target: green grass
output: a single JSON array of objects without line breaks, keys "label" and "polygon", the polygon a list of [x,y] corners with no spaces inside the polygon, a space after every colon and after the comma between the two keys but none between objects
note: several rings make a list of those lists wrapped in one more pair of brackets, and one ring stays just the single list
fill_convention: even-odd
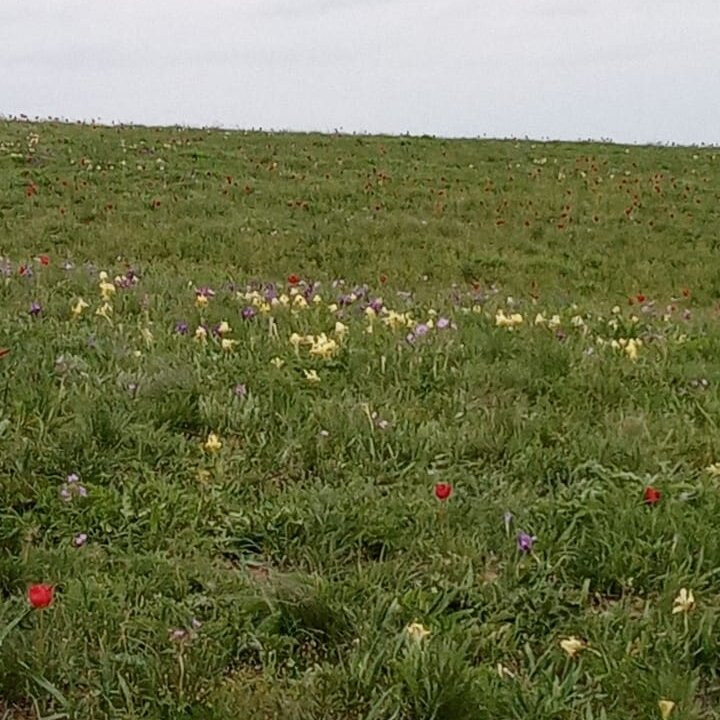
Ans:
[{"label": "green grass", "polygon": [[[1,122],[0,127],[0,252],[1,346],[11,351],[0,359],[0,629],[24,611],[27,585],[46,581],[58,587],[52,608],[31,613],[0,646],[0,718],[63,718],[475,720],[485,718],[594,720],[660,717],[658,700],[674,700],[673,719],[720,718],[717,642],[720,616],[720,480],[706,468],[720,459],[720,353],[718,241],[720,237],[720,153],[712,149],[304,135]],[[100,272],[122,276],[132,267],[139,280],[109,296],[108,318],[101,317]],[[338,344],[329,357],[313,356],[310,343],[291,344],[290,335],[326,335]],[[241,316],[270,282],[291,301]],[[307,308],[294,304],[290,274],[316,286]],[[64,501],[60,494],[70,473],[77,473],[88,494]],[[671,613],[680,588],[693,589],[697,604],[689,613]],[[211,329],[225,319],[236,346],[224,351]],[[574,635],[588,646],[571,659],[559,644]],[[435,482],[450,482],[455,492],[444,504],[434,498]],[[531,554],[517,550],[518,531],[537,537]],[[205,309],[196,307],[195,287],[215,290]],[[663,492],[656,507],[642,503],[648,484]],[[418,643],[406,631],[415,621],[431,632]],[[430,319],[436,325],[412,343],[405,337]],[[511,330],[497,321],[515,312],[524,320]],[[202,449],[211,432],[223,443],[216,453]],[[375,297],[396,314],[365,310]],[[626,350],[628,338],[642,341],[634,360]],[[211,330],[205,343],[193,337],[202,322]],[[71,313],[79,297],[90,305],[80,316]]]}]

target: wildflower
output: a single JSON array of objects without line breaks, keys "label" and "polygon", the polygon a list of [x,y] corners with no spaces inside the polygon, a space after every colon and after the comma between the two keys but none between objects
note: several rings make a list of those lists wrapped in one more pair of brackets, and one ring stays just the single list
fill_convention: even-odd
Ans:
[{"label": "wildflower", "polygon": [[285,361],[281,359],[282,358],[276,356],[270,360],[270,362],[274,367],[278,369],[282,367],[285,363]]},{"label": "wildflower", "polygon": [[675,707],[675,703],[671,700],[663,699],[658,702],[660,714],[662,720],[668,720],[673,711]]},{"label": "wildflower", "polygon": [[415,328],[414,332],[416,337],[421,337],[425,335],[429,332],[429,328],[427,324],[419,323]]},{"label": "wildflower", "polygon": [[248,320],[253,318],[256,314],[256,310],[251,306],[247,306],[242,310],[241,315],[243,319]]},{"label": "wildflower", "polygon": [[555,329],[559,327],[561,323],[560,315],[555,314],[548,320],[547,325],[550,329]]},{"label": "wildflower", "polygon": [[186,335],[188,332],[188,324],[185,322],[177,322],[175,326],[175,332],[178,334],[182,335]]},{"label": "wildflower", "polygon": [[103,281],[99,285],[101,296],[103,301],[107,301],[115,294],[116,290],[114,283]]},{"label": "wildflower", "polygon": [[452,485],[449,483],[440,482],[435,484],[434,489],[434,493],[437,499],[441,501],[445,501],[452,495],[453,489]]},{"label": "wildflower", "polygon": [[304,373],[307,380],[311,382],[320,382],[320,379],[317,373],[314,369],[309,370],[305,370]]},{"label": "wildflower", "polygon": [[571,637],[561,640],[559,644],[562,649],[566,652],[569,657],[573,658],[581,651],[587,647],[587,643],[584,641],[572,635]]},{"label": "wildflower", "polygon": [[288,283],[292,286],[293,286],[297,285],[300,281],[300,279],[298,275],[294,273],[293,273],[288,276]]},{"label": "wildflower", "polygon": [[508,511],[504,513],[503,519],[505,528],[507,534],[509,534],[511,526],[514,520],[514,516],[512,512]]},{"label": "wildflower", "polygon": [[75,317],[79,317],[88,306],[89,308],[89,304],[84,301],[83,298],[78,298],[78,299],[72,309],[72,312]]},{"label": "wildflower", "polygon": [[523,316],[519,313],[514,313],[509,315],[505,315],[504,311],[500,309],[496,312],[495,321],[496,326],[501,327],[505,327],[511,329],[523,323]]},{"label": "wildflower", "polygon": [[59,493],[60,499],[65,502],[69,502],[76,497],[87,497],[87,489],[79,483],[80,478],[77,474],[72,473],[67,476],[65,481],[61,486]]},{"label": "wildflower", "polygon": [[45,254],[43,254],[37,257],[41,265],[46,266],[50,265],[50,259],[49,255]]},{"label": "wildflower", "polygon": [[221,348],[226,351],[230,351],[238,344],[237,340],[225,338],[222,338],[221,343]]},{"label": "wildflower", "polygon": [[105,318],[106,320],[111,321],[110,317],[113,311],[112,307],[109,303],[105,302],[102,306],[95,311],[95,315],[101,317]]},{"label": "wildflower", "polygon": [[196,329],[194,334],[195,340],[202,343],[206,342],[207,338],[207,331],[204,326],[200,325]]},{"label": "wildflower", "polygon": [[88,537],[86,533],[77,533],[73,538],[72,542],[73,546],[77,548],[81,547],[86,544]]},{"label": "wildflower", "polygon": [[223,320],[216,326],[215,330],[216,334],[221,336],[231,332],[231,328],[227,322]]},{"label": "wildflower", "polygon": [[681,588],[678,594],[674,600],[672,612],[673,614],[690,612],[695,607],[695,599],[692,590],[688,590],[685,588]]},{"label": "wildflower", "polygon": [[296,350],[303,341],[303,337],[294,331],[290,336],[289,341],[293,346]]},{"label": "wildflower", "polygon": [[37,302],[33,301],[30,306],[29,313],[32,317],[37,317],[42,311],[41,305]]},{"label": "wildflower", "polygon": [[338,337],[342,338],[348,331],[348,327],[338,320],[335,324],[335,333]]},{"label": "wildflower", "polygon": [[41,609],[49,607],[52,604],[54,595],[54,586],[47,584],[34,584],[29,586],[27,593],[28,601],[32,608],[37,609]]},{"label": "wildflower", "polygon": [[413,622],[406,627],[406,634],[411,641],[418,643],[422,642],[431,632],[421,624],[417,622]]},{"label": "wildflower", "polygon": [[447,328],[450,327],[450,322],[449,318],[441,317],[437,319],[436,325],[437,329],[442,330]]},{"label": "wildflower", "polygon": [[221,449],[222,443],[219,438],[216,434],[211,432],[208,436],[203,446],[206,451],[211,452],[215,452]]},{"label": "wildflower", "polygon": [[518,550],[524,553],[528,553],[532,551],[534,543],[537,538],[524,532],[519,532],[517,536],[517,544]]},{"label": "wildflower", "polygon": [[544,325],[546,322],[546,320],[543,314],[544,313],[538,313],[535,318],[534,320],[534,324],[537,325]]},{"label": "wildflower", "polygon": [[239,383],[235,385],[234,391],[234,395],[239,398],[243,398],[247,395],[247,390],[246,385],[242,383]]},{"label": "wildflower", "polygon": [[649,486],[644,489],[643,497],[645,504],[653,506],[659,503],[661,499],[662,494],[660,490],[652,486]]}]

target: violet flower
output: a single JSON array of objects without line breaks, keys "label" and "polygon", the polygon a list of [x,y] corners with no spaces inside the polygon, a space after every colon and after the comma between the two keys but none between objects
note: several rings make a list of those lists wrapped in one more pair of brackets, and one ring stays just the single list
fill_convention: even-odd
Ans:
[{"label": "violet flower", "polygon": [[438,318],[438,319],[436,323],[436,327],[441,330],[448,328],[450,325],[450,319],[443,317]]},{"label": "violet flower", "polygon": [[36,317],[42,313],[42,307],[39,302],[33,301],[30,306],[29,313],[32,317]]},{"label": "violet flower", "polygon": [[256,314],[256,310],[251,306],[248,306],[243,309],[241,314],[243,319],[249,320],[253,318]]},{"label": "violet flower", "polygon": [[524,532],[519,532],[517,536],[517,546],[519,551],[523,553],[530,553],[537,538],[528,534]]},{"label": "violet flower", "polygon": [[72,543],[74,547],[79,548],[86,544],[88,537],[86,533],[77,533],[73,538]]},{"label": "violet flower", "polygon": [[188,323],[180,321],[176,323],[175,328],[175,333],[182,335],[186,335],[188,332]]},{"label": "violet flower", "polygon": [[235,385],[234,392],[235,396],[241,399],[245,398],[247,391],[246,385],[243,383],[239,383]]}]

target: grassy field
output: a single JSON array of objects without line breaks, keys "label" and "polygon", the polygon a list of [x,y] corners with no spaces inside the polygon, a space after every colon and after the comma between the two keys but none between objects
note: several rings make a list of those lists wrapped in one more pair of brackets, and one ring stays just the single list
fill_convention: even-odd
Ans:
[{"label": "grassy field", "polygon": [[[0,571],[0,632],[25,613],[0,646],[0,719],[63,718],[402,720],[720,718],[720,533],[720,317],[720,152],[713,149],[252,133],[1,121],[0,128],[0,346]],[[56,587],[50,608],[30,610],[25,592],[35,582]]]}]

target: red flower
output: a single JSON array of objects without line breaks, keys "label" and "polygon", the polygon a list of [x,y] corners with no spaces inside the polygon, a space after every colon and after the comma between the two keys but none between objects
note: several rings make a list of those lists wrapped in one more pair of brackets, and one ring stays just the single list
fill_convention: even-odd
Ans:
[{"label": "red flower", "polygon": [[387,281],[387,277],[385,274],[381,274],[379,279],[381,284],[385,284]]},{"label": "red flower", "polygon": [[643,497],[645,504],[652,506],[658,504],[661,498],[661,491],[656,488],[652,486],[647,486],[644,491]]},{"label": "red flower", "polygon": [[20,276],[24,276],[28,274],[27,273],[28,269],[26,265],[20,265],[18,269],[18,272]]},{"label": "red flower", "polygon": [[682,292],[683,296],[685,297],[689,297],[690,295],[690,291],[688,288],[684,288]]},{"label": "red flower", "polygon": [[293,273],[289,275],[288,279],[288,283],[293,286],[297,285],[300,281],[300,279],[298,275]]},{"label": "red flower", "polygon": [[641,304],[645,302],[646,298],[646,297],[644,294],[640,293],[641,294],[637,294],[636,297],[637,302]]},{"label": "red flower", "polygon": [[40,255],[38,259],[43,266],[48,266],[50,263],[50,259],[48,255],[46,254],[42,254],[44,255]]},{"label": "red flower", "polygon": [[26,187],[26,195],[27,197],[31,197],[37,194],[38,190],[36,185],[33,183],[29,183]]},{"label": "red flower", "polygon": [[34,584],[29,586],[27,595],[30,605],[35,609],[41,609],[50,606],[53,600],[54,590],[53,585],[43,584]]},{"label": "red flower", "polygon": [[436,483],[434,487],[434,491],[435,495],[438,500],[443,501],[447,500],[451,495],[453,491],[452,485],[448,483],[444,483]]}]

